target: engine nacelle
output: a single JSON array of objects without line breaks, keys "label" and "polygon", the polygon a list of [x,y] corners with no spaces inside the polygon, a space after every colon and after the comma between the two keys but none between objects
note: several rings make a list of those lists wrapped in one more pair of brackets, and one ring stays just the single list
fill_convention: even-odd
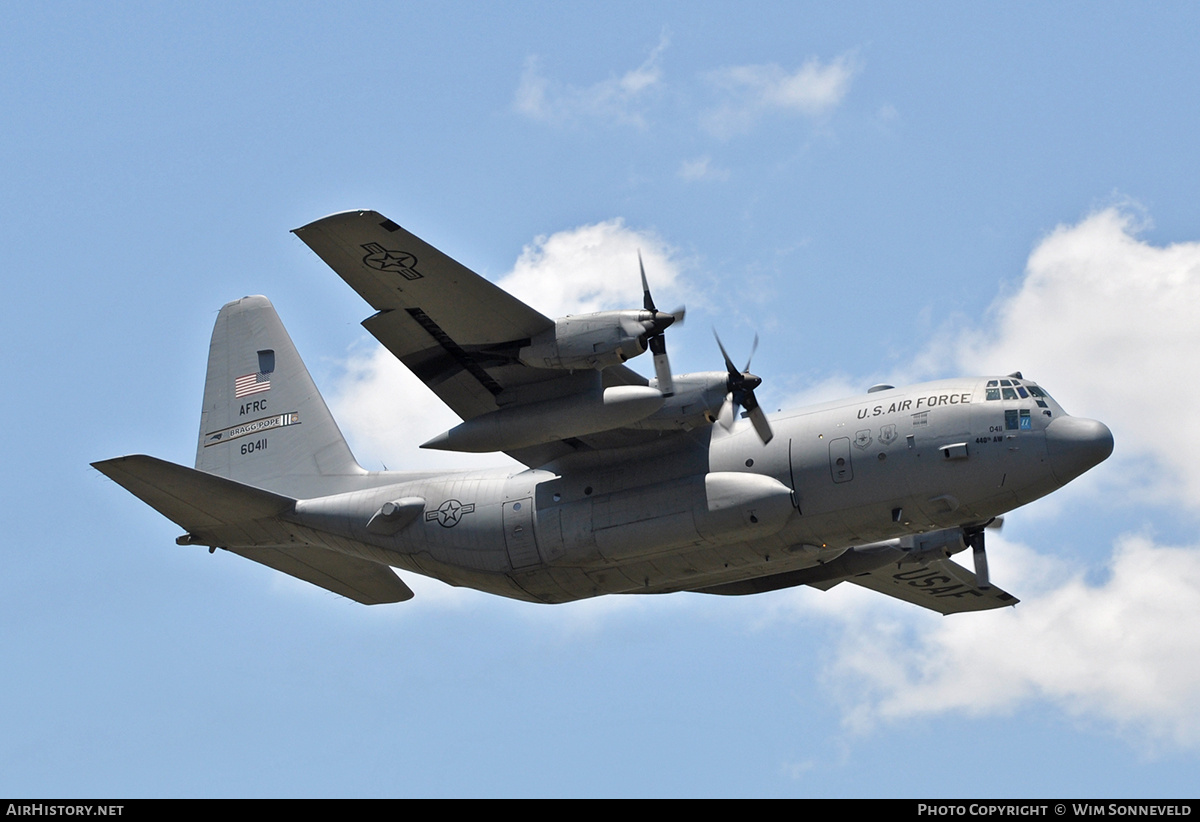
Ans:
[{"label": "engine nacelle", "polygon": [[526,365],[538,368],[574,369],[601,369],[621,363],[646,351],[645,335],[654,328],[654,312],[640,310],[622,310],[580,315],[570,315],[556,320],[554,329],[542,333],[532,339],[529,345],[519,349],[518,358]]},{"label": "engine nacelle", "polygon": [[663,405],[663,396],[657,389],[646,386],[614,386],[600,391],[500,409],[470,419],[422,444],[421,448],[470,452],[506,451],[628,426],[650,415]]},{"label": "engine nacelle", "polygon": [[962,528],[950,528],[899,538],[898,547],[906,552],[908,561],[926,562],[931,560],[945,558],[966,549],[968,545]]},{"label": "engine nacelle", "polygon": [[[674,395],[667,398],[660,410],[630,427],[659,430],[691,429],[711,424],[716,420],[728,391],[728,373],[723,371],[713,371],[678,375],[673,376]],[[657,380],[652,378],[649,382],[650,387],[658,388]]]}]

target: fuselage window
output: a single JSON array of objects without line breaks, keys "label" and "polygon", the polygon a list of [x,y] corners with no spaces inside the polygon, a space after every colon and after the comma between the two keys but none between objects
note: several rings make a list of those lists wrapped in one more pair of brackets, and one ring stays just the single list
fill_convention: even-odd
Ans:
[{"label": "fuselage window", "polygon": [[1009,409],[1005,411],[1005,424],[1006,430],[1017,430],[1019,417],[1017,409]]}]

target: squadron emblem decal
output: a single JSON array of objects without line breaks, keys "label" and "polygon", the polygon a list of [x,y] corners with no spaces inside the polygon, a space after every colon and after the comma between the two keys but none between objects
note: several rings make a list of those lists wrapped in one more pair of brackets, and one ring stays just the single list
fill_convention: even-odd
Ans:
[{"label": "squadron emblem decal", "polygon": [[422,274],[415,270],[417,259],[412,255],[405,252],[386,249],[378,243],[372,242],[360,246],[368,252],[363,258],[363,263],[372,268],[386,272],[395,272],[399,273],[408,280],[414,280],[422,278]]},{"label": "squadron emblem decal", "polygon": [[465,514],[472,513],[475,509],[474,503],[468,503],[464,504],[455,499],[449,499],[444,502],[434,511],[426,512],[425,517],[426,521],[437,521],[442,527],[450,528],[456,525]]}]

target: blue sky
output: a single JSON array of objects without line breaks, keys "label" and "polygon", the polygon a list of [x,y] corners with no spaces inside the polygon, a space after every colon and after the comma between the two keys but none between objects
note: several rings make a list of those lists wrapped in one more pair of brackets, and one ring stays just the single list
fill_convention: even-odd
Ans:
[{"label": "blue sky", "polygon": [[[1200,445],[1192,431],[1200,393],[1200,202],[1198,9],[1192,4],[576,4],[46,4],[0,8],[0,145],[4,159],[4,424],[9,433],[0,631],[0,794],[58,796],[629,795],[810,796],[1194,796],[1200,749]],[[688,322],[669,336],[675,371],[719,369],[713,325],[739,360],[759,333],[760,401],[770,409],[863,390],[871,384],[1020,369],[1074,413],[1105,420],[1117,440],[1113,458],[1056,495],[1010,515],[990,547],[993,580],[1024,600],[1017,609],[944,618],[863,591],[798,589],[751,598],[611,598],[548,608],[512,602],[407,576],[416,600],[369,609],[226,554],[175,546],[177,528],[87,466],[115,454],[146,453],[191,465],[211,323],[225,301],[256,292],[271,297],[364,466],[477,465],[479,458],[418,453],[415,446],[455,421],[424,389],[392,365],[358,324],[370,309],[288,231],[334,210],[373,207],[547,313],[641,304],[634,249],[643,249],[659,305],[688,304]]]}]

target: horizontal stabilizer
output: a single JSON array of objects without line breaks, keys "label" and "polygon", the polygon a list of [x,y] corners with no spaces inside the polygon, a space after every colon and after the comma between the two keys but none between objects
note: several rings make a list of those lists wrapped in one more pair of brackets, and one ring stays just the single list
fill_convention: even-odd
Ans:
[{"label": "horizontal stabilizer", "polygon": [[190,532],[206,530],[215,527],[274,517],[292,508],[294,499],[146,455],[133,455],[91,463],[94,467],[173,521]]},{"label": "horizontal stabilizer", "polygon": [[279,517],[295,509],[295,499],[148,456],[134,455],[93,463],[94,467],[189,532],[186,542],[219,546],[246,558],[364,604],[378,604],[404,601],[413,598],[413,592],[388,566],[297,541],[291,532],[296,530]]},{"label": "horizontal stabilizer", "polygon": [[388,566],[334,552],[318,547],[295,545],[284,550],[266,547],[234,548],[227,549],[236,554],[366,605],[383,604],[406,601],[413,598],[414,593]]}]

